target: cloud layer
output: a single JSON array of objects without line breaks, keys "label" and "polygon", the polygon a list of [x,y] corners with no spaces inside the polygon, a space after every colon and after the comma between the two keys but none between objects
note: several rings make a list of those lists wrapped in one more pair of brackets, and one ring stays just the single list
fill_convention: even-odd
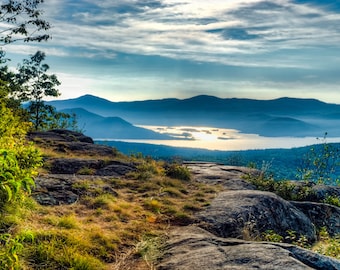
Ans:
[{"label": "cloud layer", "polygon": [[[161,59],[170,59],[172,66],[177,61],[192,63],[187,67],[200,71],[199,64],[208,68],[211,63],[221,76],[225,73],[236,75],[230,80],[258,81],[272,81],[281,84],[287,81],[291,83],[338,83],[337,76],[330,75],[339,73],[340,47],[340,4],[336,1],[276,0],[272,1],[254,0],[124,0],[117,1],[107,0],[49,0],[44,4],[45,16],[53,26],[51,32],[53,39],[46,45],[41,45],[48,55],[64,58],[90,59],[112,65],[116,63],[128,69],[129,61],[136,72],[143,67],[136,57],[147,67],[147,58],[152,70],[164,68]],[[34,52],[36,48],[31,44],[24,49],[19,45],[10,47],[12,52]],[[165,62],[165,72],[170,72]]]}]

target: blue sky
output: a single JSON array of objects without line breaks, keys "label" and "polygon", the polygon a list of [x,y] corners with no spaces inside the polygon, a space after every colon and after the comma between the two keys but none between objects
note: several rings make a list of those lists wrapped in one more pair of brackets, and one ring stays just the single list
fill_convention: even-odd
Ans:
[{"label": "blue sky", "polygon": [[241,97],[261,99],[270,99],[285,96],[311,98],[316,98],[327,102],[340,103],[340,1],[277,0],[273,1],[245,0],[103,0],[46,0],[43,6],[44,16],[52,25],[50,32],[53,38],[46,43],[13,44],[6,47],[7,55],[13,59],[12,64],[41,49],[48,55],[46,61],[62,83],[60,87],[61,99],[73,98],[86,94],[92,94],[114,101],[153,99],[172,97],[185,98],[201,94],[206,94],[221,97]]}]

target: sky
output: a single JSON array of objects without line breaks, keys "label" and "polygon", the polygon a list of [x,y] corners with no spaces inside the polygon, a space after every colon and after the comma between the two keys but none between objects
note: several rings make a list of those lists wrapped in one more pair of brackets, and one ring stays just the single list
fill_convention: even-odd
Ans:
[{"label": "sky", "polygon": [[249,0],[78,0],[46,0],[41,8],[44,12],[43,17],[53,25],[48,33],[52,35],[52,39],[45,43],[17,43],[6,46],[5,50],[13,66],[40,50],[46,53],[46,62],[50,67],[50,72],[56,74],[61,82],[59,89],[61,93],[60,99],[74,98],[87,94],[95,95],[113,101],[125,101],[168,98],[186,98],[203,94],[226,98],[241,98],[272,99],[282,97],[315,98],[327,102],[340,104],[340,0],[279,0],[271,1]]}]

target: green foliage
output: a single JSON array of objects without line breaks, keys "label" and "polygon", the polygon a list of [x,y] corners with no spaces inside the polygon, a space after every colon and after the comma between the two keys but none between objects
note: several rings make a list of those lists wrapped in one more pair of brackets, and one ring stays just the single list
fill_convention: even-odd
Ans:
[{"label": "green foliage", "polygon": [[287,236],[285,238],[285,242],[291,243],[298,246],[305,248],[310,247],[309,243],[308,245],[308,240],[306,236],[302,235],[297,235],[295,231],[291,230],[287,230]]},{"label": "green foliage", "polygon": [[326,227],[321,227],[318,234],[319,242],[314,245],[313,250],[323,255],[324,255],[336,258],[336,259],[340,259],[340,235],[338,235],[334,237],[330,237],[328,232],[327,231]]},{"label": "green foliage", "polygon": [[37,34],[38,31],[44,30],[48,30],[50,27],[49,23],[41,18],[42,11],[38,9],[43,0],[36,0],[16,1],[8,0],[6,1],[2,1],[0,7],[0,23],[7,26],[8,28],[2,29],[0,37],[0,45],[3,45],[21,40],[25,42],[34,41],[41,41],[49,39],[49,35],[45,34]]},{"label": "green foliage", "polygon": [[276,233],[272,230],[267,230],[266,232],[262,233],[262,240],[272,242],[281,242],[279,243],[283,242],[284,237]]},{"label": "green foliage", "polygon": [[191,175],[189,169],[185,166],[175,163],[171,164],[166,167],[166,175],[172,178],[179,179],[179,180],[188,181],[191,179]]},{"label": "green foliage", "polygon": [[273,242],[277,242],[284,243],[282,242],[288,243],[305,248],[310,248],[307,237],[303,235],[297,235],[295,231],[291,230],[287,230],[286,232],[286,236],[284,237],[278,234],[273,230],[267,230],[266,232],[262,233],[261,238],[261,240],[266,241]]},{"label": "green foliage", "polygon": [[326,132],[322,139],[317,139],[321,141],[321,145],[316,145],[310,148],[309,154],[308,152],[302,161],[302,165],[298,169],[300,176],[303,180],[308,180],[320,183],[327,184],[334,184],[334,174],[336,170],[339,165],[340,153],[340,149],[332,144],[327,143],[326,137],[328,136]]},{"label": "green foliage", "polygon": [[160,176],[164,175],[164,170],[160,163],[148,157],[147,157],[145,158],[144,158],[139,161],[139,165],[137,167],[137,171],[130,174],[133,178],[146,181],[154,176]]},{"label": "green foliage", "polygon": [[80,168],[77,172],[77,174],[84,175],[94,175],[96,171],[96,169],[87,167],[84,167]]},{"label": "green foliage", "polygon": [[19,260],[18,253],[22,251],[23,247],[22,243],[24,239],[22,237],[18,236],[17,236],[13,238],[11,234],[7,233],[5,234],[0,234],[0,241],[1,245],[0,250],[0,263],[1,269],[19,269]]},{"label": "green foliage", "polygon": [[38,51],[28,59],[23,60],[23,64],[18,66],[17,83],[22,86],[20,91],[15,92],[16,98],[22,101],[31,101],[27,109],[29,113],[30,119],[33,123],[35,130],[44,130],[46,127],[46,123],[50,122],[52,118],[61,117],[56,112],[53,106],[44,104],[42,99],[45,97],[58,97],[60,94],[57,88],[60,84],[55,74],[49,75],[47,73],[49,66],[43,62],[45,59],[45,53]]},{"label": "green foliage", "polygon": [[337,196],[332,196],[330,195],[326,197],[323,202],[329,204],[339,207],[340,207],[340,198]]},{"label": "green foliage", "polygon": [[59,91],[56,87],[60,85],[60,83],[57,78],[54,74],[50,75],[46,73],[49,69],[49,66],[43,62],[46,56],[44,52],[38,51],[33,55],[31,55],[30,59],[24,59],[22,65],[19,65],[17,77],[18,82],[23,86],[22,92],[18,93],[18,97],[21,101],[25,101],[32,100],[36,102],[41,101],[43,97],[56,97],[60,95]]},{"label": "green foliage", "polygon": [[[26,142],[25,134],[30,126],[29,124],[21,121],[19,117],[14,115],[10,109],[5,107],[4,103],[0,103],[0,116],[2,121],[0,123],[0,211],[5,212],[10,202],[12,204],[22,198],[23,192],[30,192],[31,188],[34,184],[33,178],[36,168],[40,166],[42,161],[40,154],[34,147]],[[9,233],[4,232],[0,236],[1,247],[0,248],[0,264],[3,269],[17,269],[19,263],[18,254],[23,248],[22,241],[25,239],[21,236],[13,236]],[[4,222],[1,225],[6,229]]]},{"label": "green foliage", "polygon": [[277,181],[270,177],[266,177],[263,173],[259,176],[246,176],[246,180],[257,187],[260,190],[265,191],[272,192],[276,194],[286,200],[302,201],[309,197],[314,192],[311,186],[307,185],[298,185],[291,181],[283,180]]},{"label": "green foliage", "polygon": [[140,242],[136,245],[136,250],[138,255],[139,254],[151,268],[154,263],[162,256],[161,250],[160,246],[161,247],[164,241],[164,237],[146,236],[144,236]]},{"label": "green foliage", "polygon": [[26,132],[29,127],[26,123],[22,123],[19,118],[14,116],[11,112],[12,111],[2,106],[0,108],[1,121],[0,126],[0,204],[2,205],[6,202],[13,200],[15,200],[20,191],[24,190],[30,192],[30,188],[34,185],[33,176],[37,167],[41,165],[42,160],[39,152],[31,145],[26,144],[25,136]]}]

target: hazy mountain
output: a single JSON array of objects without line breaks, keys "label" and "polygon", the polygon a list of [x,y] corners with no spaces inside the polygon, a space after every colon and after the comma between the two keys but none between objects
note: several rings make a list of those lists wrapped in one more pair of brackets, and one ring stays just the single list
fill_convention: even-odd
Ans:
[{"label": "hazy mountain", "polygon": [[169,136],[160,134],[144,128],[137,127],[119,117],[104,117],[90,112],[82,108],[76,108],[72,109],[66,109],[60,110],[67,113],[75,113],[77,117],[78,126],[85,134],[94,138],[100,138],[123,139],[173,139]]},{"label": "hazy mountain", "polygon": [[112,102],[98,97],[86,95],[81,97],[73,99],[55,101],[47,102],[60,110],[65,109],[82,108],[90,112],[106,117],[119,117],[135,125],[154,125],[177,126],[181,125],[202,126],[239,129],[241,132],[254,133],[267,136],[322,136],[326,131],[331,136],[340,136],[340,129],[338,129],[340,122],[340,105],[325,103],[315,99],[282,98],[271,100],[264,100],[242,99],[235,98],[223,99],[211,96],[201,95],[186,99],[169,99],[151,100],[127,102]]}]

